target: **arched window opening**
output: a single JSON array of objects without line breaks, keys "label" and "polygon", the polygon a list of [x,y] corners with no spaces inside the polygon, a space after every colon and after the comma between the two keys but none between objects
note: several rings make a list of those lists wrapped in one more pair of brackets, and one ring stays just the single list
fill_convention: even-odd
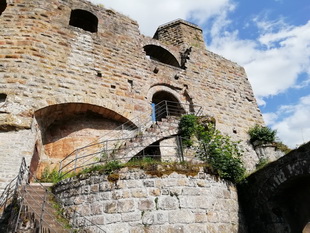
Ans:
[{"label": "arched window opening", "polygon": [[93,14],[89,12],[84,10],[76,9],[77,10],[72,10],[71,13],[69,25],[80,28],[86,31],[93,32],[91,33],[97,32],[98,28],[98,18]]},{"label": "arched window opening", "polygon": [[150,56],[151,59],[154,60],[173,66],[180,68],[178,67],[180,67],[179,63],[173,54],[172,54],[167,50],[159,46],[153,45],[148,45],[144,46],[144,51],[145,51],[147,56]]},{"label": "arched window opening", "polygon": [[170,93],[165,91],[160,91],[155,93],[152,99],[154,115],[156,121],[159,121],[169,116],[179,116],[185,113],[184,109],[181,106],[177,98]]},{"label": "arched window opening", "polygon": [[290,232],[308,232],[310,226],[309,222],[310,216],[310,175],[304,175],[289,180],[284,183],[278,188],[276,193],[272,200],[274,208],[273,213],[277,216],[283,221],[282,225],[288,224],[290,228]]},{"label": "arched window opening", "polygon": [[0,15],[3,13],[7,6],[7,4],[6,0],[0,0]]}]

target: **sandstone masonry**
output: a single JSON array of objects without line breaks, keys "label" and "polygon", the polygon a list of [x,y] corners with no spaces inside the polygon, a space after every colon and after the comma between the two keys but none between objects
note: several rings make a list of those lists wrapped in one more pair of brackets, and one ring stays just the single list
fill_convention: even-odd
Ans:
[{"label": "sandstone masonry", "polygon": [[[202,106],[204,115],[210,115],[215,118],[217,128],[234,139],[242,141],[245,153],[244,160],[248,170],[252,170],[259,159],[248,141],[247,130],[256,124],[263,124],[263,120],[244,70],[237,64],[206,50],[201,29],[195,25],[181,20],[174,21],[159,27],[153,39],[140,34],[136,21],[116,12],[81,0],[52,0],[48,1],[32,0],[3,0],[0,9],[0,168],[1,189],[16,174],[22,157],[26,157],[27,162],[31,164],[32,171],[41,170],[46,166],[57,166],[58,161],[76,149],[102,138],[116,127],[136,117],[151,115],[151,103],[158,103],[163,100],[175,101],[190,107],[186,110],[197,110],[197,106]],[[139,121],[132,123],[140,128]]]},{"label": "sandstone masonry", "polygon": [[120,179],[111,183],[108,176],[96,175],[69,179],[58,184],[54,189],[71,219],[79,225],[94,232],[99,231],[96,227],[87,223],[78,217],[74,218],[70,208],[74,208],[78,212],[99,226],[103,231],[116,233],[159,232],[199,232],[228,233],[239,232],[239,211],[237,193],[236,187],[228,182],[217,180],[210,175],[200,172],[195,176],[188,176],[175,173],[158,178],[159,177],[146,174],[143,170],[123,168],[118,174]]}]

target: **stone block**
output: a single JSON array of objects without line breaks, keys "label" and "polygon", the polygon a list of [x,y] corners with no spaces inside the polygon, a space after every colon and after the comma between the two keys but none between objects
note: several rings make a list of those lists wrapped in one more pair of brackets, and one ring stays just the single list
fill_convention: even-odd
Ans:
[{"label": "stone block", "polygon": [[207,228],[205,224],[191,224],[189,225],[185,225],[184,227],[184,231],[187,232],[203,233],[206,233],[210,231],[207,231]]},{"label": "stone block", "polygon": [[142,213],[142,224],[145,226],[150,226],[154,224],[155,218],[155,213],[150,211],[145,211],[143,212]]},{"label": "stone block", "polygon": [[106,214],[105,217],[105,224],[120,223],[122,218],[120,217],[122,217],[121,214]]},{"label": "stone block", "polygon": [[164,196],[159,198],[158,199],[158,208],[162,210],[174,210],[179,209],[179,201],[177,197],[173,196]]},{"label": "stone block", "polygon": [[187,224],[196,222],[195,221],[195,215],[192,211],[186,210],[174,210],[169,212],[169,223],[171,224],[182,223]]},{"label": "stone block", "polygon": [[124,199],[126,200],[119,200],[117,203],[117,211],[121,213],[133,212],[135,209],[135,205],[133,200],[129,199]]},{"label": "stone block", "polygon": [[135,189],[131,191],[131,196],[135,198],[143,198],[147,197],[148,194],[147,194],[146,190],[139,189]]},{"label": "stone block", "polygon": [[141,220],[141,212],[136,212],[132,213],[123,213],[122,216],[122,221],[125,222],[136,222]]},{"label": "stone block", "polygon": [[150,198],[151,199],[140,199],[138,202],[138,209],[143,211],[144,210],[148,210],[155,209],[155,200]]},{"label": "stone block", "polygon": [[107,201],[109,202],[105,202],[103,208],[104,208],[104,212],[109,214],[116,213],[117,213],[117,201]]}]

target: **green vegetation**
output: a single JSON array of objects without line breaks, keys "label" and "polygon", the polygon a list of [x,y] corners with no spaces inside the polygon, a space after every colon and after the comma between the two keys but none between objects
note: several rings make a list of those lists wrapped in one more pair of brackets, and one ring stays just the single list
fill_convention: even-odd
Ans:
[{"label": "green vegetation", "polygon": [[109,162],[108,162],[105,164],[100,164],[85,168],[80,172],[76,175],[79,176],[83,174],[86,174],[94,172],[99,172],[99,174],[104,174],[109,175],[113,173],[113,172],[122,168],[124,166],[118,161],[113,160]]},{"label": "green vegetation", "polygon": [[[65,212],[63,207],[52,197],[50,199],[50,204],[51,202],[53,209],[54,207],[56,217],[58,222],[60,222],[65,229],[71,229],[73,230],[71,225],[70,224],[68,219],[64,216],[64,212]],[[75,232],[74,230],[73,232]]]},{"label": "green vegetation", "polygon": [[179,125],[179,131],[182,136],[182,143],[183,145],[188,147],[193,145],[193,141],[192,139],[193,135],[197,132],[198,128],[198,121],[196,116],[194,115],[184,115],[181,119]]},{"label": "green vegetation", "polygon": [[43,172],[40,179],[38,179],[39,182],[46,183],[51,183],[55,184],[64,179],[69,178],[75,175],[76,174],[72,174],[74,173],[64,175],[64,173],[60,172],[55,168],[52,170],[51,171],[49,167],[46,167],[43,171]]},{"label": "green vegetation", "polygon": [[271,143],[275,142],[276,138],[276,130],[272,130],[271,128],[265,126],[255,125],[255,126],[248,131],[248,132],[250,136],[250,141],[253,145],[254,142],[261,144]]},{"label": "green vegetation", "polygon": [[231,140],[229,136],[222,135],[219,131],[215,129],[215,125],[212,123],[205,123],[203,124],[199,122],[199,118],[193,115],[186,115],[181,118],[179,129],[180,129],[180,133],[183,139],[183,145],[188,147],[193,145],[195,139],[197,142],[197,146],[193,147],[196,151],[197,155],[202,161],[206,162],[211,170],[222,178],[237,183],[243,179],[245,172],[241,159],[242,154],[239,148],[239,142],[235,142]]},{"label": "green vegetation", "polygon": [[256,165],[256,170],[258,170],[262,168],[268,164],[269,162],[270,161],[266,158],[260,158],[257,164]]},{"label": "green vegetation", "polygon": [[292,150],[280,141],[278,139],[277,141],[276,135],[277,131],[275,130],[273,130],[268,127],[256,125],[248,131],[248,133],[250,136],[250,141],[253,146],[256,146],[269,143],[273,144],[276,148],[286,154],[290,152]]},{"label": "green vegetation", "polygon": [[281,151],[285,154],[289,153],[291,150],[290,148],[281,142],[277,141],[278,142],[275,142],[276,149],[280,150]]}]

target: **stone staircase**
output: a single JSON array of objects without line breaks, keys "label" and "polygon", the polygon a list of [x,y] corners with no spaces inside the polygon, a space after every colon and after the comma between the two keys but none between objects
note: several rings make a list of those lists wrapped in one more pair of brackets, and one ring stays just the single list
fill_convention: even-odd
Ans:
[{"label": "stone staircase", "polygon": [[137,135],[136,137],[130,138],[122,141],[121,146],[117,149],[113,151],[114,155],[114,158],[123,162],[126,162],[135,156],[147,147],[156,142],[164,139],[178,134],[178,129],[180,117],[174,116],[170,116],[161,119],[161,121],[154,122],[150,127],[141,132],[141,135]]},{"label": "stone staircase", "polygon": [[[117,160],[124,163],[127,162],[141,151],[153,143],[168,137],[174,136],[178,134],[178,129],[180,118],[180,116],[168,116],[158,121],[154,122],[150,124],[142,130],[135,133],[135,136],[128,137],[109,140],[105,141],[101,144],[96,144],[86,147],[79,151],[79,156],[73,157],[66,166],[66,168],[63,172],[77,171],[83,167],[91,166],[99,162],[104,163],[113,160]],[[105,146],[105,144],[109,144],[109,146]],[[76,166],[78,169],[74,170]]]},{"label": "stone staircase", "polygon": [[65,229],[64,224],[61,224],[58,219],[57,211],[54,207],[54,203],[51,194],[46,190],[52,185],[46,184],[43,185],[34,183],[27,185],[23,188],[24,195],[24,199],[21,211],[20,219],[17,226],[17,232],[25,232],[30,233],[34,232],[53,233],[51,232],[60,233],[65,233],[72,231],[68,229]]}]

